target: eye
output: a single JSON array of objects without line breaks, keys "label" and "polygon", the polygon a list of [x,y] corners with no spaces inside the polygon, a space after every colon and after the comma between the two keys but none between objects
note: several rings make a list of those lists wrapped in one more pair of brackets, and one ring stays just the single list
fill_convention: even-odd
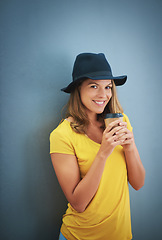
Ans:
[{"label": "eye", "polygon": [[112,89],[112,86],[107,86],[106,89]]},{"label": "eye", "polygon": [[91,85],[91,88],[97,89],[97,85]]}]

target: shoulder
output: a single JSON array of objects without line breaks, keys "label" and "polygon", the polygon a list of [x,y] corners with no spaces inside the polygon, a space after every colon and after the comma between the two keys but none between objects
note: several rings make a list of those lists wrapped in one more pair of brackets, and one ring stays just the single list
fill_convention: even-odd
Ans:
[{"label": "shoulder", "polygon": [[125,113],[121,113],[123,114],[123,121],[127,123],[127,127],[131,132],[133,128],[132,127],[128,117]]},{"label": "shoulder", "polygon": [[125,113],[121,113],[123,114],[123,121],[127,121],[125,122],[129,121],[129,118],[128,117]]},{"label": "shoulder", "polygon": [[58,127],[51,132],[50,137],[50,153],[59,153],[70,154],[74,155],[75,135],[74,137],[74,134],[72,128],[71,130],[70,122],[66,121],[68,120],[63,120],[58,126]]},{"label": "shoulder", "polygon": [[70,121],[69,121],[67,119],[63,120],[50,134],[50,137],[57,136],[65,136],[65,137],[70,135],[73,134],[73,131],[70,125]]}]

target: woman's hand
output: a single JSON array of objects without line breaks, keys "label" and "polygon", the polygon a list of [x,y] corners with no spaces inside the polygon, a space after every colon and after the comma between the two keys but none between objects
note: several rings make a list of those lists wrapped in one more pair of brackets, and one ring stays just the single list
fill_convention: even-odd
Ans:
[{"label": "woman's hand", "polygon": [[137,148],[135,144],[133,132],[127,129],[127,123],[125,122],[123,122],[118,125],[123,126],[123,127],[120,131],[116,132],[117,137],[118,136],[120,135],[119,140],[123,140],[123,143],[120,145],[122,145],[124,150],[127,167],[128,175],[128,180],[131,185],[134,189],[138,190],[144,185],[145,177],[145,170],[142,164]]},{"label": "woman's hand", "polygon": [[[126,125],[121,122],[121,120],[117,120],[112,122],[111,122],[108,126],[103,133],[103,136],[101,146],[99,152],[99,153],[103,154],[107,157],[111,154],[113,150],[117,145],[122,145],[126,140],[126,136],[125,138],[126,132]],[[128,138],[128,135],[127,136]]]},{"label": "woman's hand", "polygon": [[131,133],[131,131],[127,129],[127,124],[126,122],[121,122],[119,125],[124,127],[119,131],[121,132],[117,132],[116,135],[120,134],[121,136],[122,132],[124,134],[120,137],[118,138],[121,140],[123,140],[123,143],[121,144],[124,149],[124,151],[129,151],[133,150],[135,144],[134,141],[134,136],[132,131]]}]

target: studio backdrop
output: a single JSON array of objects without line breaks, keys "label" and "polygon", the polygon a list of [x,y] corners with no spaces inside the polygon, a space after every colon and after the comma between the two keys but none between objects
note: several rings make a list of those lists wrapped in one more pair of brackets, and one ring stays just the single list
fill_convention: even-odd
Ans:
[{"label": "studio backdrop", "polygon": [[146,177],[145,186],[137,192],[130,187],[133,240],[149,240],[160,239],[162,222],[161,217],[162,212],[161,208],[162,196],[161,184],[162,180],[161,173],[162,166],[161,151],[161,100],[162,30],[161,26],[162,20],[162,0],[146,0],[140,1],[120,0],[60,0],[0,0],[0,121],[1,130],[0,188],[1,228],[0,232],[2,240],[54,240],[58,238],[59,230],[61,223],[61,218],[65,211],[67,202],[58,183],[49,155],[49,134],[59,123],[64,115],[62,110],[69,96],[59,90],[72,80],[71,74],[75,56],[82,52],[104,53],[111,65],[114,75],[128,75],[128,81],[124,86],[118,87],[118,96],[121,103],[132,124],[136,143],[144,166],[146,170]]}]

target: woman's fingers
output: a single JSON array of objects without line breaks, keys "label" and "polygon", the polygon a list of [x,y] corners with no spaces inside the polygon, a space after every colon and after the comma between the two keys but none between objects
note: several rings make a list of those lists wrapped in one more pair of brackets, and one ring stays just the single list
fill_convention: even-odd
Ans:
[{"label": "woman's fingers", "polygon": [[111,132],[113,132],[113,133],[119,141],[122,140],[127,141],[127,144],[129,139],[129,142],[132,142],[133,138],[133,133],[126,128],[124,124],[123,127],[119,128],[118,127],[114,128]]},{"label": "woman's fingers", "polygon": [[107,128],[105,129],[104,133],[104,137],[106,141],[110,146],[114,148],[115,146],[120,145],[131,144],[133,140],[133,133],[128,130],[127,127],[127,123],[125,122],[121,122],[119,119],[109,124]]},{"label": "woman's fingers", "polygon": [[[105,130],[106,133],[109,132],[117,127],[126,128],[127,128],[127,123],[125,122],[121,122],[121,120],[119,119],[117,120],[116,120],[110,123]],[[116,129],[117,132],[120,128],[117,128],[119,129]]]},{"label": "woman's fingers", "polygon": [[133,143],[133,139],[131,138],[129,139],[125,139],[127,140],[123,141],[122,145],[129,145]]},{"label": "woman's fingers", "polygon": [[124,140],[123,143],[124,144],[131,144],[133,141],[133,133],[131,132],[127,129],[125,129],[125,132],[123,129],[119,131],[116,135],[117,135],[119,140]]},{"label": "woman's fingers", "polygon": [[119,125],[127,128],[127,123],[125,122],[120,122]]},{"label": "woman's fingers", "polygon": [[115,134],[115,131],[112,131],[110,132],[105,135],[105,140],[106,140],[108,144],[113,145],[118,145],[122,144],[125,140],[125,137],[123,140],[122,136],[123,134],[118,136],[118,135]]},{"label": "woman's fingers", "polygon": [[105,132],[110,132],[114,127],[119,126],[119,125],[121,122],[121,120],[119,119],[117,120],[116,120],[110,123],[105,130]]}]

